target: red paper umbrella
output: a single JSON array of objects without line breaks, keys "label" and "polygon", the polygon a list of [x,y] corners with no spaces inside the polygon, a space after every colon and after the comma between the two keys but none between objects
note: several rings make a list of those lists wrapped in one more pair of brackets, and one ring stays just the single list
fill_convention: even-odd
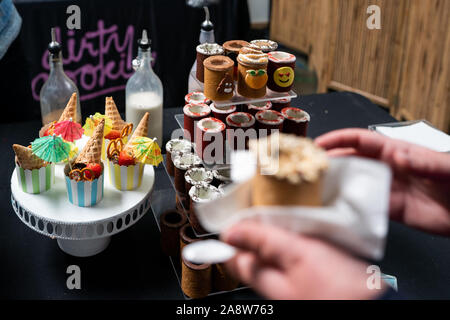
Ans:
[{"label": "red paper umbrella", "polygon": [[67,141],[72,142],[82,137],[84,130],[81,126],[81,125],[77,123],[72,121],[72,119],[70,120],[66,120],[59,122],[58,121],[55,125],[55,129],[54,133],[57,135],[61,135],[62,138]]}]

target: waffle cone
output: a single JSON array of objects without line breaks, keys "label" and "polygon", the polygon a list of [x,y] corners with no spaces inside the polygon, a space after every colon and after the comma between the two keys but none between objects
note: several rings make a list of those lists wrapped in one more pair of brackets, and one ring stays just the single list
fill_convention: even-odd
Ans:
[{"label": "waffle cone", "polygon": [[105,104],[105,116],[107,116],[112,122],[112,130],[116,130],[120,131],[126,124],[126,123],[121,117],[118,110],[116,105],[112,97],[106,97]]},{"label": "waffle cone", "polygon": [[73,119],[71,120],[75,121],[77,120],[76,116],[77,108],[77,96],[76,92],[74,92],[68,102],[63,112],[58,121],[58,122]]},{"label": "waffle cone", "polygon": [[17,158],[17,162],[18,162],[21,168],[30,170],[37,169],[41,168],[41,167],[45,166],[45,161],[44,161],[32,153],[32,152],[31,148],[16,144],[13,144],[13,148]]},{"label": "waffle cone", "polygon": [[133,148],[131,146],[131,142],[137,137],[141,136],[146,137],[148,134],[148,126],[149,114],[147,111],[142,118],[136,129],[133,133],[131,137],[128,141],[123,150],[125,150],[129,151]]},{"label": "waffle cone", "polygon": [[96,163],[101,164],[101,153],[103,141],[104,127],[105,120],[103,118],[96,127],[91,137],[86,144],[83,149],[78,156],[75,161],[75,163],[82,163],[86,164],[91,163]]}]

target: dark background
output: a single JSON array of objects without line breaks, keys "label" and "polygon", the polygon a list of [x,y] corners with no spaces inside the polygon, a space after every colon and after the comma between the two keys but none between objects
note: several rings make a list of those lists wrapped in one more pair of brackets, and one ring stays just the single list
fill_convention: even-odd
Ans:
[{"label": "dark background", "polygon": [[[131,45],[131,58],[121,56],[113,46],[103,57],[103,65],[111,61],[116,63],[114,74],[122,61],[128,62],[124,69],[128,76],[120,76],[116,79],[106,79],[102,86],[97,78],[92,89],[83,88],[80,84],[80,74],[73,78],[80,92],[83,118],[98,111],[103,113],[105,95],[113,95],[120,112],[125,110],[125,86],[127,77],[132,74],[131,61],[137,54],[137,40],[140,36],[143,28],[147,29],[152,42],[152,51],[156,56],[154,70],[163,82],[164,92],[164,108],[177,107],[183,105],[184,96],[187,92],[188,74],[195,59],[195,48],[198,43],[201,23],[204,19],[204,10],[188,7],[185,0],[89,0],[31,1],[15,1],[16,7],[23,20],[21,32],[0,62],[0,90],[2,113],[1,122],[8,122],[40,119],[40,103],[33,96],[31,83],[33,79],[42,73],[49,73],[42,65],[43,56],[50,41],[50,27],[60,27],[63,58],[68,58],[68,39],[75,39],[74,54],[79,54],[80,45],[85,34],[98,30],[98,22],[103,21],[105,29],[117,26],[118,42],[122,45],[129,25],[133,30]],[[226,0],[210,7],[211,19],[215,25],[215,35],[218,44],[233,38],[247,39],[249,28],[249,18],[246,0]],[[80,62],[64,63],[66,74],[87,66],[96,67],[100,65],[100,57],[91,55],[84,49]],[[66,13],[67,6],[77,4],[81,10],[81,30],[73,30],[73,35],[69,36],[66,21],[70,14]],[[93,37],[87,41],[96,51],[99,47],[100,37]],[[37,96],[44,81],[39,81],[34,91]],[[91,72],[86,74],[85,82],[89,83],[93,81]],[[101,91],[118,87],[118,91],[102,94]],[[100,93],[97,98],[89,98],[93,93]],[[94,76],[100,77],[100,72],[93,72]],[[105,35],[104,42],[108,41],[109,35]]]}]

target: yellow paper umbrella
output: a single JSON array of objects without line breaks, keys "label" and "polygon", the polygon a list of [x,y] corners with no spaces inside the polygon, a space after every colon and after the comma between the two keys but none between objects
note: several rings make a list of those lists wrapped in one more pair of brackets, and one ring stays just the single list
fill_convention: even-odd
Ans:
[{"label": "yellow paper umbrella", "polygon": [[104,136],[106,136],[112,129],[112,120],[104,115],[101,114],[97,112],[86,119],[85,125],[83,126],[84,132],[84,134],[91,137],[96,126],[101,120],[101,119],[105,119],[104,130]]},{"label": "yellow paper umbrella", "polygon": [[154,166],[158,166],[161,161],[162,163],[163,159],[161,154],[161,150],[156,142],[156,138],[152,139],[145,137],[136,137],[130,142],[136,161],[146,164],[149,164]]}]

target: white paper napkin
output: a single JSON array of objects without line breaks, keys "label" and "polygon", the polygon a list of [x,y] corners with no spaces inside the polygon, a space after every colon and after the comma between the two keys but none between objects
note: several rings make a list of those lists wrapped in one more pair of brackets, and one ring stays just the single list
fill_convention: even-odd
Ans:
[{"label": "white paper napkin", "polygon": [[[197,215],[203,227],[210,232],[219,233],[234,224],[246,219],[253,219],[282,227],[295,232],[319,237],[344,248],[358,255],[373,259],[381,259],[384,253],[385,241],[388,228],[388,215],[391,179],[391,172],[389,167],[382,163],[376,161],[354,157],[330,159],[330,167],[325,177],[323,195],[324,207],[250,207],[250,183],[248,179],[233,185],[225,190],[225,195],[218,199],[195,206]],[[244,163],[235,161],[236,165],[232,164],[232,176],[237,167],[243,172]],[[254,166],[254,161],[248,161],[247,166]]]}]

